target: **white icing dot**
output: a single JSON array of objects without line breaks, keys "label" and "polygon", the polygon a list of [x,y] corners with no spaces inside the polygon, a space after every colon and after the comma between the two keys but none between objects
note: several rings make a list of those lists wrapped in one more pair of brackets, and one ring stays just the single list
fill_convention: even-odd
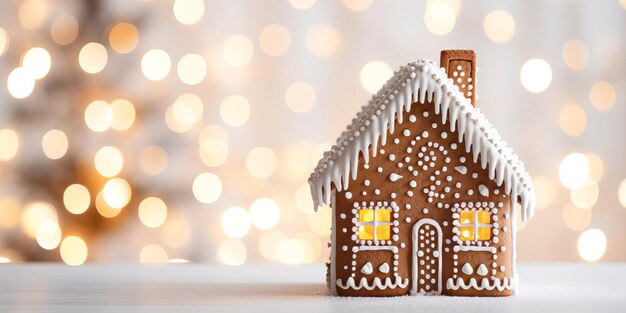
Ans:
[{"label": "white icing dot", "polygon": [[467,172],[467,168],[464,166],[459,166],[455,167],[455,168],[458,172],[462,174],[466,174]]},{"label": "white icing dot", "polygon": [[446,132],[442,132],[441,135],[442,138],[444,139],[448,138],[446,137],[448,136]]},{"label": "white icing dot", "polygon": [[395,156],[394,154],[390,154],[388,158],[389,158],[390,161],[394,161],[396,157]]},{"label": "white icing dot", "polygon": [[484,184],[480,184],[478,188],[481,195],[487,197],[489,196],[489,190]]},{"label": "white icing dot", "polygon": [[424,214],[426,214],[430,211],[426,208],[424,208],[423,211]]},{"label": "white icing dot", "polygon": [[346,199],[351,199],[352,197],[352,193],[350,192],[346,192],[345,195]]},{"label": "white icing dot", "polygon": [[424,111],[423,114],[424,117],[428,117],[429,116],[429,112],[428,111]]},{"label": "white icing dot", "polygon": [[369,186],[370,184],[370,180],[365,180],[364,183],[365,186]]},{"label": "white icing dot", "polygon": [[409,129],[406,129],[403,131],[403,135],[408,137],[408,135],[409,137],[411,133]]},{"label": "white icing dot", "polygon": [[410,115],[409,117],[409,121],[412,123],[416,122],[416,118],[415,115]]},{"label": "white icing dot", "polygon": [[379,172],[383,172],[383,168],[382,167],[378,167],[377,171]]},{"label": "white icing dot", "polygon": [[377,195],[381,194],[380,193],[380,190],[379,189],[375,189],[374,193]]},{"label": "white icing dot", "polygon": [[342,248],[343,251],[348,251],[348,246],[344,245]]},{"label": "white icing dot", "polygon": [[432,128],[436,129],[438,125],[436,123],[432,123]]},{"label": "white icing dot", "polygon": [[427,138],[429,135],[430,134],[426,131],[425,130],[422,134],[422,135],[423,138]]},{"label": "white icing dot", "polygon": [[473,190],[471,189],[470,188],[467,192],[467,194],[471,196],[472,194],[473,196]]},{"label": "white icing dot", "polygon": [[410,186],[415,188],[417,186],[417,182],[414,180],[413,180],[409,182]]}]

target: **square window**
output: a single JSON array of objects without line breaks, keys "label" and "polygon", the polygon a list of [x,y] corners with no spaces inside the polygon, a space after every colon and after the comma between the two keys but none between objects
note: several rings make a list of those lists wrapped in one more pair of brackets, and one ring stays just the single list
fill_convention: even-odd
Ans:
[{"label": "square window", "polygon": [[460,214],[460,223],[463,224],[473,224],[474,222],[474,212],[472,211],[462,211]]},{"label": "square window", "polygon": [[374,207],[376,208],[363,208],[358,211],[358,240],[373,240],[376,242],[380,240],[391,240],[391,228],[392,224],[391,220],[392,216],[392,209]]},{"label": "square window", "polygon": [[378,209],[380,210],[376,210],[377,217],[377,221],[380,222],[390,222],[391,211],[386,209]]},{"label": "square window", "polygon": [[491,223],[491,216],[490,212],[486,211],[477,211],[478,221],[478,223],[484,224],[488,224]]},{"label": "square window", "polygon": [[459,234],[459,239],[462,241],[485,241],[491,239],[491,215],[490,211],[480,210],[471,211],[461,211],[458,218]]},{"label": "square window", "polygon": [[361,225],[363,226],[359,226],[359,239],[364,240],[373,240],[374,238],[374,226],[372,225]]},{"label": "square window", "polygon": [[479,228],[478,226],[478,240],[490,240],[491,238],[491,227],[480,226]]},{"label": "square window", "polygon": [[474,239],[474,227],[472,226],[461,226],[460,228],[459,226],[460,234],[460,239],[464,241],[473,241]]},{"label": "square window", "polygon": [[380,225],[376,227],[376,234],[377,240],[388,240],[391,238],[390,235],[390,225]]},{"label": "square window", "polygon": [[361,209],[359,212],[359,221],[362,222],[373,222],[374,218],[374,210],[370,209]]}]

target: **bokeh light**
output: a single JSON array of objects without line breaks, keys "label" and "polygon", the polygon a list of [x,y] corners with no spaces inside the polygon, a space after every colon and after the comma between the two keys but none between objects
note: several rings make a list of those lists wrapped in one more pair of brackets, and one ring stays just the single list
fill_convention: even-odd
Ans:
[{"label": "bokeh light", "polygon": [[363,88],[368,92],[373,94],[377,92],[384,84],[388,80],[392,77],[393,73],[392,69],[387,63],[380,61],[372,61],[363,66],[360,73],[360,81]]},{"label": "bokeh light", "polygon": [[222,165],[226,162],[229,153],[228,142],[228,134],[222,127],[215,125],[207,125],[201,132],[199,138],[199,153],[201,161],[206,165],[212,167],[218,167]]},{"label": "bokeh light", "polygon": [[556,193],[558,188],[557,183],[554,179],[549,176],[537,176],[532,178],[535,187],[536,201],[536,205],[537,209],[546,209],[551,207],[555,200],[557,195]]},{"label": "bokeh light", "polygon": [[287,240],[284,234],[277,230],[271,230],[265,232],[260,236],[259,243],[259,249],[262,255],[269,260],[274,261],[278,261],[278,253],[277,249],[280,242]]},{"label": "bokeh light", "polygon": [[592,210],[579,208],[572,203],[568,203],[565,207],[563,211],[563,220],[566,226],[572,230],[576,231],[580,231],[586,228],[589,224],[591,220],[592,214]]},{"label": "bokeh light", "polygon": [[304,262],[305,254],[304,248],[302,244],[299,240],[295,239],[287,239],[280,242],[277,247],[277,256],[280,263],[289,264],[301,264]]},{"label": "bokeh light", "polygon": [[124,158],[121,152],[118,148],[110,146],[106,146],[99,149],[95,155],[94,160],[95,167],[99,174],[106,177],[112,177],[118,175],[121,171],[123,167],[124,163]]},{"label": "bokeh light", "polygon": [[569,104],[562,108],[559,115],[559,124],[561,128],[567,135],[572,136],[579,136],[584,130],[586,126],[587,122],[587,116],[584,109],[580,106],[575,104]]},{"label": "bokeh light", "polygon": [[242,66],[248,63],[251,59],[253,55],[253,45],[251,41],[247,37],[240,35],[233,35],[227,39],[224,43],[222,47],[222,53],[225,60],[230,64],[236,66]]},{"label": "bokeh light", "polygon": [[88,188],[83,185],[79,184],[72,184],[65,189],[63,196],[63,202],[65,207],[67,211],[73,214],[81,214],[87,211],[90,205],[91,201],[91,196]]},{"label": "bokeh light", "polygon": [[590,169],[589,161],[587,159],[584,154],[578,153],[571,153],[564,158],[561,162],[559,168],[559,177],[561,182],[566,188],[571,189],[579,188],[586,182],[589,175]]},{"label": "bokeh light", "polygon": [[370,7],[373,1],[374,0],[343,0],[343,4],[349,9],[353,11],[357,11],[358,12],[366,10]]},{"label": "bokeh light", "polygon": [[11,71],[7,79],[7,87],[10,94],[14,97],[18,99],[22,99],[27,97],[31,94],[34,89],[35,85],[35,78],[31,72],[21,67],[17,67]]},{"label": "bokeh light", "polygon": [[590,100],[595,108],[601,111],[607,111],[611,109],[615,105],[616,99],[616,91],[612,84],[606,81],[601,81],[594,84],[591,88],[589,95]]},{"label": "bokeh light", "polygon": [[124,54],[128,53],[134,50],[138,43],[139,37],[139,33],[136,27],[132,24],[125,22],[121,22],[114,25],[109,33],[109,42],[113,50],[119,53]]},{"label": "bokeh light", "polygon": [[266,178],[270,176],[275,172],[277,164],[277,157],[275,153],[272,149],[265,147],[256,147],[249,152],[246,158],[246,167],[251,175],[257,178]]},{"label": "bokeh light", "polygon": [[130,201],[132,194],[132,190],[130,185],[125,179],[121,178],[113,178],[106,182],[103,188],[102,192],[102,196],[106,204],[115,209],[120,209],[126,206]]},{"label": "bokeh light", "polygon": [[310,84],[305,82],[295,82],[288,87],[285,94],[285,100],[289,108],[295,112],[302,113],[310,111],[315,104],[316,100],[316,91],[314,87]]},{"label": "bokeh light", "polygon": [[572,203],[579,208],[584,209],[591,209],[596,203],[598,199],[599,193],[599,188],[597,182],[590,178],[583,184],[583,185],[577,188],[570,190],[570,199]]},{"label": "bokeh light", "polygon": [[10,40],[8,33],[1,27],[0,28],[0,56],[2,56],[7,50],[9,46]]},{"label": "bokeh light", "polygon": [[295,8],[301,10],[305,10],[310,8],[315,4],[317,0],[289,0],[289,3]]},{"label": "bokeh light", "polygon": [[515,32],[515,21],[513,17],[509,12],[502,10],[495,10],[490,12],[486,15],[484,19],[483,24],[484,31],[488,38],[497,43],[504,43],[510,40],[513,36]]},{"label": "bokeh light", "polygon": [[271,56],[280,56],[284,54],[289,50],[291,43],[291,36],[290,32],[287,28],[281,25],[273,24],[265,27],[261,32],[259,36],[259,44],[262,50],[267,54]]},{"label": "bokeh light", "polygon": [[46,250],[52,250],[58,247],[61,242],[62,237],[62,233],[60,228],[58,224],[51,220],[46,220],[40,224],[37,228],[36,237],[37,242],[40,247]]},{"label": "bokeh light", "polygon": [[306,214],[310,214],[314,213],[314,204],[310,193],[310,189],[309,185],[305,183],[298,188],[295,193],[294,199],[296,204],[297,209],[301,212]]},{"label": "bokeh light", "polygon": [[618,191],[618,200],[623,207],[626,208],[626,179],[625,179],[619,184]]},{"label": "bokeh light", "polygon": [[74,266],[78,266],[83,264],[87,260],[88,254],[88,249],[87,245],[83,239],[77,236],[67,236],[61,243],[60,250],[60,254],[62,259],[67,265]]},{"label": "bokeh light", "polygon": [[545,60],[537,58],[529,60],[525,62],[521,69],[520,73],[520,77],[522,84],[524,88],[533,93],[538,93],[544,91],[550,84],[552,80],[552,71],[550,65]]},{"label": "bokeh light", "polygon": [[82,47],[79,53],[79,64],[82,69],[87,73],[91,74],[95,74],[101,72],[105,67],[108,61],[108,54],[106,48],[102,44],[95,42],[91,42]]},{"label": "bokeh light", "polygon": [[14,130],[10,129],[0,129],[0,161],[7,161],[12,159],[17,153],[19,149],[20,143],[18,135]]},{"label": "bokeh light", "polygon": [[579,238],[577,246],[580,257],[584,260],[589,262],[593,262],[597,261],[602,258],[606,250],[607,244],[606,236],[601,230],[597,229],[589,229],[582,233]]},{"label": "bokeh light", "polygon": [[176,19],[179,23],[186,25],[191,25],[196,23],[200,21],[204,13],[205,8],[203,0],[176,0],[173,5],[173,12]]},{"label": "bokeh light", "polygon": [[88,105],[85,110],[84,116],[85,122],[88,128],[95,132],[102,132],[108,129],[111,125],[113,121],[113,113],[111,108],[109,104],[101,100],[95,100]]},{"label": "bokeh light", "polygon": [[588,161],[590,166],[589,177],[593,179],[594,181],[599,182],[602,177],[603,177],[604,171],[604,165],[602,160],[598,155],[591,153],[586,153],[585,156],[586,157]]},{"label": "bokeh light", "polygon": [[278,204],[273,200],[269,198],[261,198],[256,200],[251,204],[250,209],[250,218],[253,225],[257,228],[263,230],[267,230],[272,228],[276,226],[279,220],[280,214],[280,210]]},{"label": "bokeh light", "polygon": [[208,204],[212,203],[218,200],[221,194],[222,190],[222,183],[219,177],[212,173],[205,172],[200,174],[195,178],[193,182],[192,189],[194,195],[197,200],[203,203]]},{"label": "bokeh light", "polygon": [[245,245],[241,241],[237,239],[226,239],[220,243],[218,249],[218,253],[219,261],[227,265],[236,266],[241,265],[246,262],[247,253]]},{"label": "bokeh light", "polygon": [[149,197],[141,201],[138,208],[138,215],[141,223],[147,227],[152,228],[157,228],[163,225],[163,224],[167,218],[168,211],[167,206],[163,200],[157,197]]},{"label": "bokeh light", "polygon": [[589,50],[586,45],[582,41],[576,40],[569,40],[563,45],[562,52],[562,57],[565,64],[572,70],[579,71],[585,68],[588,62],[589,58]]},{"label": "bokeh light", "polygon": [[225,211],[222,215],[221,220],[221,225],[222,229],[227,236],[234,238],[241,238],[248,234],[250,230],[251,224],[251,220],[248,211],[240,207],[231,207]]},{"label": "bokeh light", "polygon": [[44,202],[37,201],[25,204],[23,209],[20,223],[22,231],[28,236],[35,239],[38,227],[45,221],[51,221],[58,224],[58,216],[55,208],[51,204]]},{"label": "bokeh light", "polygon": [[171,247],[179,248],[184,246],[189,243],[192,235],[192,226],[187,218],[181,213],[173,210],[167,215],[167,219],[161,228],[161,236],[164,243]]},{"label": "bokeh light", "polygon": [[314,55],[321,57],[329,56],[335,54],[339,49],[342,41],[340,33],[332,26],[320,24],[321,25],[314,25],[307,31],[305,40],[308,50]]},{"label": "bokeh light", "polygon": [[227,125],[234,126],[240,126],[246,123],[250,116],[250,104],[248,100],[244,97],[239,95],[230,95],[224,98],[220,104],[220,115],[222,119]]},{"label": "bokeh light", "polygon": [[59,130],[51,130],[46,132],[42,138],[42,143],[41,141],[43,151],[47,158],[55,160],[61,158],[67,153],[69,143],[66,135],[63,131]]},{"label": "bokeh light", "polygon": [[168,263],[168,255],[164,248],[159,245],[155,244],[147,244],[142,248],[140,252],[139,259],[140,263],[149,264],[153,264]]},{"label": "bokeh light", "polygon": [[170,71],[171,67],[171,61],[170,57],[167,52],[159,49],[153,49],[146,52],[142,58],[141,63],[141,68],[142,72],[147,79],[154,81],[159,81],[165,79],[168,75]]},{"label": "bokeh light", "polygon": [[105,200],[103,194],[102,190],[101,192],[100,192],[96,195],[95,202],[95,206],[97,211],[102,217],[109,218],[113,218],[117,216],[121,213],[122,209],[123,208],[115,208],[110,206]]},{"label": "bokeh light", "polygon": [[140,156],[140,167],[146,174],[151,175],[158,175],[162,173],[167,168],[168,162],[168,154],[164,149],[159,146],[153,146],[149,146],[143,149]]},{"label": "bokeh light", "polygon": [[129,100],[125,99],[117,99],[112,101],[110,105],[110,110],[111,118],[110,127],[115,130],[119,131],[123,131],[127,130],[132,126],[135,121],[136,115],[135,107]]},{"label": "bokeh light", "polygon": [[51,67],[51,62],[52,62],[50,54],[46,49],[40,47],[32,48],[25,53],[22,60],[22,67],[30,72],[32,76],[36,79],[41,79],[47,75]]},{"label": "bokeh light", "polygon": [[188,85],[196,85],[203,81],[206,75],[207,71],[207,64],[203,57],[199,55],[195,54],[185,54],[179,61],[177,67],[177,73],[180,80],[184,83]]},{"label": "bokeh light", "polygon": [[456,15],[453,7],[451,7],[448,3],[444,2],[435,2],[427,6],[424,15],[424,22],[428,30],[432,33],[439,36],[448,34],[453,30],[456,22]]},{"label": "bokeh light", "polygon": [[27,29],[32,30],[37,28],[41,26],[47,20],[49,11],[49,2],[46,0],[23,0],[19,7],[18,14],[19,21],[22,26]]},{"label": "bokeh light", "polygon": [[62,14],[57,17],[52,24],[50,30],[51,36],[56,43],[60,45],[66,45],[70,44],[75,41],[78,35],[79,31],[79,24],[77,19],[73,16],[66,14]]},{"label": "bokeh light", "polygon": [[0,227],[7,229],[12,229],[18,226],[20,222],[21,209],[20,204],[17,199],[9,196],[0,197],[0,214]]},{"label": "bokeh light", "polygon": [[331,234],[332,214],[332,209],[327,205],[320,207],[316,213],[307,215],[307,222],[310,229],[316,234],[325,236]]}]

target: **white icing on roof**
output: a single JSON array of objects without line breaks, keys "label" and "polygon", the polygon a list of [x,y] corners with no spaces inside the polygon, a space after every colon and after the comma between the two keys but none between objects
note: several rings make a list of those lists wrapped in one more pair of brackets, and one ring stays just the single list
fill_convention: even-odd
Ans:
[{"label": "white icing on roof", "polygon": [[535,193],[531,178],[526,171],[523,163],[488,121],[480,110],[471,105],[470,101],[461,94],[446,73],[431,60],[422,59],[401,67],[361,111],[337,140],[337,144],[324,154],[309,179],[315,209],[323,204],[330,204],[333,184],[340,191],[348,188],[350,181],[350,173],[353,180],[357,178],[359,153],[363,155],[365,162],[369,161],[369,151],[376,157],[379,142],[384,145],[387,138],[387,128],[392,134],[396,125],[403,122],[402,110],[410,111],[414,96],[419,103],[425,103],[426,100],[434,102],[434,112],[440,116],[443,124],[448,123],[452,132],[458,127],[458,143],[465,143],[466,151],[472,153],[475,162],[481,154],[481,167],[489,169],[489,177],[500,186],[504,185],[505,192],[513,199],[519,199],[521,206],[521,216],[524,221],[534,215],[535,201]]}]

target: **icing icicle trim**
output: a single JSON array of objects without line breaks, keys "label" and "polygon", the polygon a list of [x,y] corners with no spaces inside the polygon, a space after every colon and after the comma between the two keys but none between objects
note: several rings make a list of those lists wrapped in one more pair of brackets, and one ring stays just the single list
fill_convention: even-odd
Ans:
[{"label": "icing icicle trim", "polygon": [[395,278],[395,282],[390,278],[385,278],[383,282],[379,277],[375,277],[370,285],[365,277],[361,278],[361,279],[357,285],[353,277],[349,277],[346,281],[345,286],[340,278],[336,282],[337,286],[343,289],[347,289],[360,290],[362,287],[370,291],[376,289],[384,290],[388,288],[390,289],[394,289],[397,287],[402,288],[406,288],[409,283],[409,279],[396,276]]},{"label": "icing icicle trim", "polygon": [[359,155],[363,155],[364,162],[368,162],[371,150],[372,157],[376,157],[379,143],[385,145],[388,131],[393,134],[396,123],[402,124],[403,111],[410,111],[413,102],[424,104],[427,100],[433,102],[435,113],[441,117],[443,125],[448,124],[449,130],[458,132],[458,142],[463,143],[467,152],[471,152],[474,161],[481,157],[481,168],[488,168],[489,177],[500,186],[504,185],[505,192],[513,199],[521,201],[522,220],[527,220],[534,214],[535,202],[535,193],[532,181],[522,162],[480,111],[470,103],[441,69],[432,61],[423,59],[402,67],[393,76],[362,110],[342,134],[330,151],[326,151],[309,179],[315,209],[323,204],[329,204],[333,187],[340,191],[348,188],[351,179],[355,180],[357,175]]},{"label": "icing icicle trim", "polygon": [[513,278],[504,278],[500,279],[492,278],[491,281],[486,278],[481,279],[479,283],[475,278],[471,278],[468,284],[465,284],[464,280],[460,277],[456,279],[456,281],[452,278],[448,278],[446,285],[447,289],[454,290],[462,289],[467,290],[471,288],[478,290],[482,290],[484,289],[490,291],[496,289],[499,291],[510,290],[513,288]]}]

